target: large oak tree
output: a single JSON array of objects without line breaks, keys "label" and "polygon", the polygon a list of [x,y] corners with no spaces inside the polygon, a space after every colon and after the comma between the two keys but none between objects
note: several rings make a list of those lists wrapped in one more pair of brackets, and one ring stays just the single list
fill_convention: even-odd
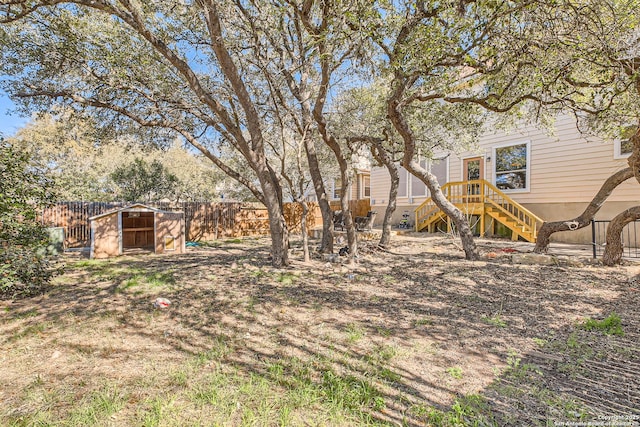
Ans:
[{"label": "large oak tree", "polygon": [[[624,125],[638,124],[639,51],[638,10],[636,2],[624,0],[547,1],[527,0],[513,2],[463,1],[452,2],[431,1],[378,3],[372,8],[367,20],[353,30],[371,34],[379,49],[378,57],[384,63],[381,68],[390,74],[387,101],[387,116],[404,143],[403,167],[427,184],[434,201],[453,221],[459,230],[467,258],[476,257],[472,235],[465,218],[442,194],[435,177],[418,163],[421,140],[418,123],[410,119],[415,110],[429,104],[476,107],[500,115],[509,113],[534,121],[572,110],[588,130],[612,135]],[[632,170],[638,167],[636,149],[629,161]],[[462,114],[479,114],[479,112],[461,108]],[[612,188],[605,188],[600,194],[606,194]]]},{"label": "large oak tree", "polygon": [[[3,85],[14,99],[23,99],[26,108],[45,108],[53,100],[93,111],[103,120],[128,119],[145,128],[170,130],[179,134],[226,173],[247,187],[269,212],[273,259],[276,265],[287,264],[288,231],[282,213],[283,191],[279,168],[282,155],[276,148],[286,146],[267,141],[271,130],[285,122],[303,138],[308,167],[323,214],[323,250],[332,251],[332,215],[329,207],[316,144],[319,139],[331,149],[340,167],[343,186],[347,187],[350,154],[344,151],[326,118],[326,107],[331,91],[335,91],[336,74],[357,49],[357,39],[345,37],[345,17],[355,21],[359,2],[285,1],[236,1],[220,3],[212,0],[151,2],[128,0],[18,1],[3,2],[0,9],[2,56]],[[219,155],[227,145],[241,155],[240,163],[223,161]],[[349,225],[349,242],[355,249],[355,235]]]},{"label": "large oak tree", "polygon": [[[273,264],[280,265],[288,264],[288,232],[282,209],[282,189],[279,177],[269,160],[265,139],[265,118],[260,107],[267,101],[266,84],[261,86],[254,81],[249,84],[242,73],[244,39],[231,24],[237,11],[232,4],[205,0],[195,2],[173,1],[153,2],[97,0],[57,1],[5,1],[0,9],[2,26],[0,32],[2,75],[10,76],[2,82],[13,98],[22,98],[30,108],[45,106],[53,100],[67,102],[78,107],[95,110],[106,117],[124,117],[144,127],[170,129],[181,135],[225,172],[247,186],[268,209],[272,243]],[[235,170],[219,159],[217,146],[209,143],[223,140],[244,157],[249,171]]]}]

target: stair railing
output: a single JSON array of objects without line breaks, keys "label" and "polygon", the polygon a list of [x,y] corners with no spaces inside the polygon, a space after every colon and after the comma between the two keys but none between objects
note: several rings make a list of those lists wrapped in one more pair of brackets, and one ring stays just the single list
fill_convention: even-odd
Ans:
[{"label": "stair railing", "polygon": [[[522,227],[521,231],[529,234],[535,238],[538,226],[543,220],[515,201],[495,186],[485,180],[471,180],[473,181],[450,182],[441,187],[442,192],[450,202],[458,206],[473,204],[480,204],[489,205],[509,218],[513,219]],[[431,196],[415,209],[415,227],[417,231],[429,224],[434,217],[442,214]]]},{"label": "stair railing", "polygon": [[[442,186],[441,190],[447,199],[453,204],[458,206],[462,205],[466,205],[483,202],[485,189],[483,185],[483,180],[471,180],[473,181],[453,182],[447,183]],[[431,197],[430,197],[415,209],[415,224],[416,230],[420,230],[424,225],[429,223],[435,216],[442,215],[440,210]]]},{"label": "stair railing", "polygon": [[503,214],[516,221],[522,227],[522,231],[528,233],[534,237],[537,235],[538,224],[545,222],[540,218],[511,198],[495,186],[487,181],[484,181],[484,202],[489,204]]}]

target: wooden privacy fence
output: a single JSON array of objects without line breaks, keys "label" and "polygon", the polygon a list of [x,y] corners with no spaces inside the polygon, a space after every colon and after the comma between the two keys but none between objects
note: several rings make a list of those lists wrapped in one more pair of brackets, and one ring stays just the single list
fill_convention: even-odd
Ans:
[{"label": "wooden privacy fence", "polygon": [[[61,202],[44,209],[42,219],[44,226],[61,227],[65,229],[65,245],[69,248],[88,247],[90,243],[90,233],[89,218],[98,215],[120,208],[131,205],[133,203],[115,202]],[[174,204],[159,202],[161,203],[148,203],[149,206],[164,210],[179,210],[185,212],[185,221],[187,240],[194,240],[203,239],[206,235],[219,233],[223,238],[227,229],[231,228],[236,213],[240,210],[242,205],[238,203],[215,204],[211,203],[186,203]]]},{"label": "wooden privacy fence", "polygon": [[[214,203],[201,202],[167,203],[147,203],[147,205],[163,210],[176,211],[183,211],[185,215],[186,238],[190,241],[204,240],[203,241],[247,236],[264,235],[269,233],[268,211],[261,205],[234,202]],[[62,227],[65,231],[65,244],[67,248],[90,247],[90,233],[89,218],[116,209],[131,205],[131,203],[115,202],[111,203],[95,202],[62,202],[43,210],[42,221],[45,226],[54,227]],[[291,232],[300,232],[302,208],[299,204],[287,203],[284,207],[286,220]],[[322,224],[321,215],[317,204],[310,203],[310,211],[308,217],[308,224],[309,230]]]},{"label": "wooden privacy fence", "polygon": [[[367,215],[371,208],[369,199],[359,199],[355,200],[349,200],[349,209],[351,212],[353,217],[363,217]],[[341,210],[341,203],[338,199],[330,202],[330,206],[333,211]]]}]

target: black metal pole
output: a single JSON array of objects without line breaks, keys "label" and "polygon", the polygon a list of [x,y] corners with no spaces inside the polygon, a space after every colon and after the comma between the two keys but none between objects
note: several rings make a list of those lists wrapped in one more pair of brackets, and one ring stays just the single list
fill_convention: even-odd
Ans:
[{"label": "black metal pole", "polygon": [[597,257],[597,250],[596,231],[595,220],[591,219],[592,239],[592,244],[593,258],[596,259]]}]

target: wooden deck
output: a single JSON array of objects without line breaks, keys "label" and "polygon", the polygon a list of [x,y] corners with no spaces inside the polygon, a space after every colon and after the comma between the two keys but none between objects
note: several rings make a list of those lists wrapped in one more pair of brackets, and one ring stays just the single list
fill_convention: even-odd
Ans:
[{"label": "wooden deck", "polygon": [[[544,221],[512,199],[506,194],[489,182],[484,180],[475,180],[473,181],[451,182],[442,186],[442,190],[448,200],[464,213],[468,218],[477,217],[479,223],[480,235],[484,236],[487,232],[487,222],[492,220],[505,226],[512,232],[512,241],[521,238],[529,242],[535,242],[538,228]],[[447,231],[451,230],[451,222],[430,197],[415,210],[415,223],[416,231],[428,230],[434,232],[438,223],[445,222],[447,226]]]}]

